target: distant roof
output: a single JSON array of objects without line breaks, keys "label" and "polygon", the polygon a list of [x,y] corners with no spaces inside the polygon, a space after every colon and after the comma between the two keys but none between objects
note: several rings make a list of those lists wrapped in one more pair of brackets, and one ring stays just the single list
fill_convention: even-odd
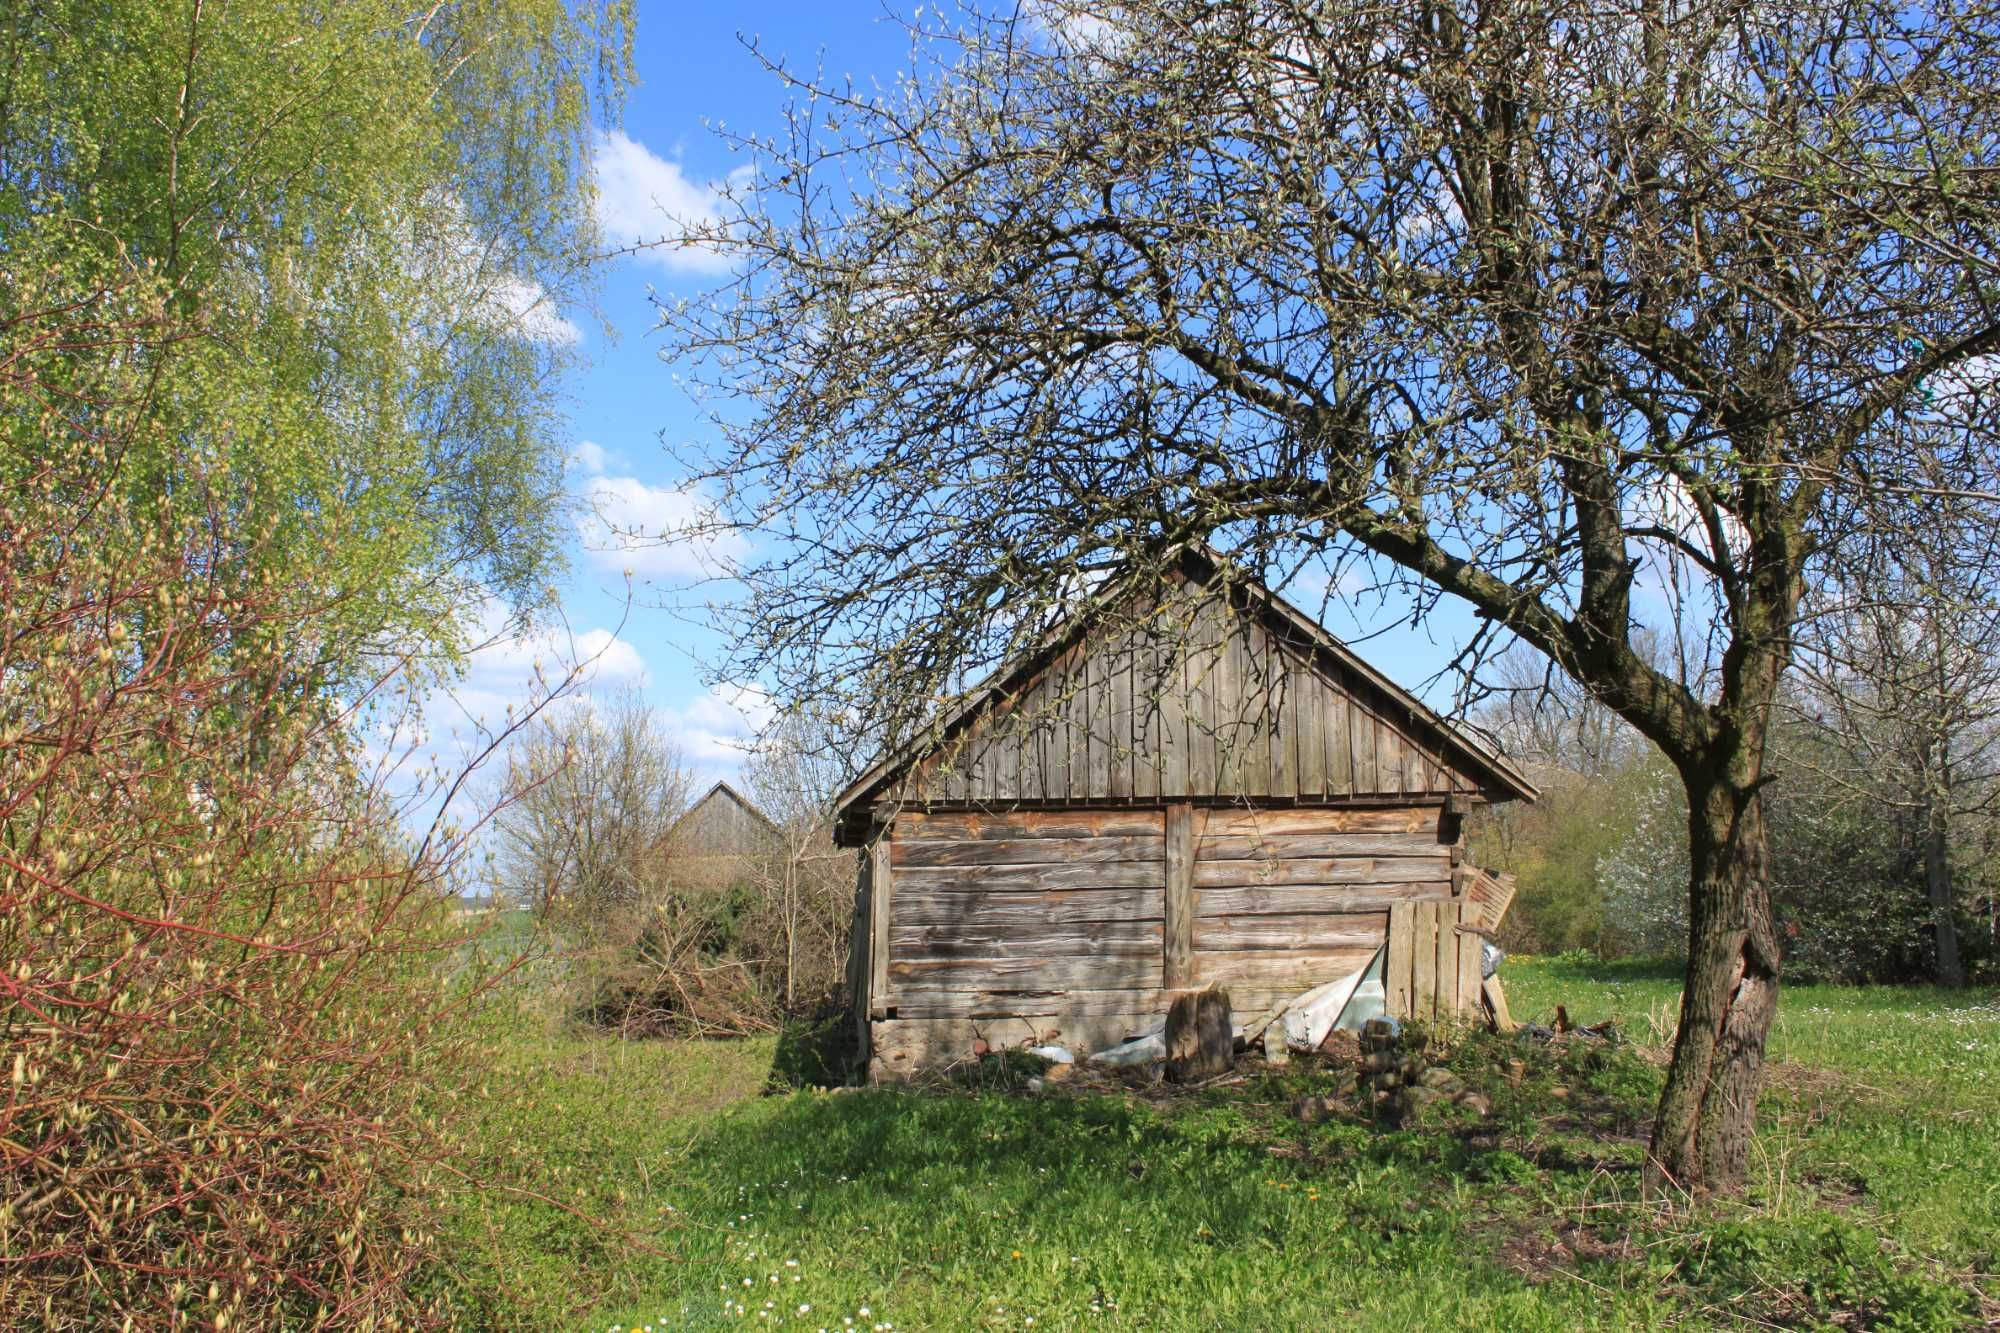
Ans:
[{"label": "distant roof", "polygon": [[[969,727],[986,707],[1020,696],[1064,652],[1080,642],[1118,606],[1153,589],[1137,582],[1108,599],[1096,612],[1058,627],[1040,644],[994,672],[988,683],[973,691],[918,738],[881,758],[845,789],[835,802],[835,827],[843,842],[852,842],[859,833],[849,822],[886,792],[900,776]],[[1535,799],[1539,793],[1520,768],[1479,737],[1449,721],[1366,662],[1315,620],[1258,580],[1239,574],[1230,580],[1230,588],[1361,681],[1439,739],[1452,762],[1478,777],[1481,787],[1499,799]],[[1203,544],[1183,548],[1178,557],[1179,567],[1192,584],[1211,587],[1220,580],[1226,561],[1211,548]]]},{"label": "distant roof", "polygon": [[771,833],[780,833],[780,827],[743,794],[726,781],[717,781],[704,795],[690,805],[669,830],[669,839],[691,821],[706,820],[714,803],[723,802],[726,808],[732,807],[751,818]]}]

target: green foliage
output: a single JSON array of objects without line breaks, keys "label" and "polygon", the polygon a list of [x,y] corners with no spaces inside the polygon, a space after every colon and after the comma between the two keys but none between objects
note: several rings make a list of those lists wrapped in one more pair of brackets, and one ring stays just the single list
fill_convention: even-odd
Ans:
[{"label": "green foliage", "polygon": [[843,1013],[814,1020],[790,1019],[781,1024],[772,1064],[770,1083],[773,1090],[785,1091],[809,1088],[827,1088],[847,1085],[857,1070],[857,1029],[852,1015]]},{"label": "green foliage", "polygon": [[[416,651],[458,647],[468,578],[532,601],[558,558],[562,526],[554,377],[570,357],[558,304],[571,296],[594,238],[588,202],[589,94],[615,87],[624,33],[618,14],[552,0],[476,0],[416,10],[383,2],[232,5],[60,0],[14,11],[0,37],[0,248],[8,255],[10,321],[49,308],[100,336],[81,345],[85,360],[126,354],[142,429],[126,432],[112,461],[122,493],[139,509],[197,502],[228,509],[233,533],[258,536],[237,579],[269,571],[313,573],[316,682],[353,685],[386,634]],[[14,416],[0,445],[0,485],[15,485],[40,454],[35,421]],[[113,330],[150,310],[158,337],[123,343]]]},{"label": "green foliage", "polygon": [[431,1315],[409,1280],[434,1257],[436,1192],[454,1175],[452,1130],[465,1032],[491,953],[463,939],[445,900],[459,885],[449,836],[409,845],[388,793],[369,781],[350,705],[387,685],[402,657],[448,656],[459,644],[471,581],[531,600],[559,534],[549,379],[566,354],[529,303],[565,286],[589,234],[585,84],[621,47],[623,18],[548,0],[473,0],[411,11],[368,0],[341,5],[53,2],[9,8],[0,37],[0,832],[0,1019],[11,1075],[0,1128],[0,1324],[42,1328],[391,1326]]},{"label": "green foliage", "polygon": [[1967,1327],[1974,1312],[1973,1301],[1964,1287],[1901,1266],[1873,1228],[1845,1215],[1816,1209],[1784,1220],[1761,1218],[1724,1222],[1704,1234],[1685,1236],[1682,1243],[1689,1279],[1727,1305],[1754,1291],[1768,1303],[1774,1294],[1789,1322],[1851,1321],[1871,1328],[1945,1331]]},{"label": "green foliage", "polygon": [[[1463,1083],[1493,1101],[1490,1118],[1437,1106],[1406,1130],[1371,1124],[1349,1098],[1353,1074],[1303,1059],[1235,1086],[1186,1094],[1050,1085],[1044,1094],[963,1086],[758,1096],[783,1046],[769,1041],[665,1044],[517,1034],[492,1048],[494,1082],[510,1090],[474,1127],[509,1183],[581,1211],[510,1191],[466,1196],[456,1217],[459,1263],[446,1288],[465,1319],[486,1326],[725,1328],[770,1314],[786,1326],[1004,1327],[1253,1328],[1644,1328],[1724,1321],[1938,1328],[1965,1322],[2000,1243],[2000,1120],[1989,1095],[2000,1068],[2000,1008],[1918,989],[1791,989],[1773,1043],[1779,1059],[1753,1157],[1762,1165],[1750,1200],[1688,1207],[1642,1196],[1643,1135],[1660,1080],[1650,1015],[1678,995],[1678,983],[1657,964],[1511,964],[1505,975],[1516,1010],[1545,1018],[1560,1001],[1584,1022],[1614,1019],[1633,1040],[1615,1047],[1582,1039],[1550,1045],[1475,1033],[1440,1034],[1437,1054]],[[1326,1096],[1342,1109],[1315,1124],[1292,1118],[1296,1098]]]}]

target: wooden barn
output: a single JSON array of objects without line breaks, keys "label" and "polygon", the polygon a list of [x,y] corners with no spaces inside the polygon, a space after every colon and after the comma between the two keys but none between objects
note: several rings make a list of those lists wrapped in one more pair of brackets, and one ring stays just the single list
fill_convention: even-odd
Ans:
[{"label": "wooden barn", "polygon": [[697,888],[722,888],[751,880],[757,860],[782,846],[782,832],[755,804],[725,780],[717,782],[676,820],[665,838],[673,864],[673,877],[678,883]]},{"label": "wooden barn", "polygon": [[1513,886],[1464,862],[1462,818],[1479,804],[1535,797],[1533,786],[1500,753],[1445,721],[1268,588],[1222,576],[1211,552],[1191,551],[1169,576],[1107,596],[1103,612],[1070,625],[941,720],[924,742],[883,758],[837,799],[836,840],[863,850],[852,977],[873,1078],[893,1077],[988,1046],[1058,1042],[1082,1054],[1157,1028],[1174,994],[1214,983],[1229,988],[1237,1019],[1252,1030],[1310,988],[1378,968],[1390,1014],[1437,1014],[1480,1003],[1479,931],[1497,925]]}]

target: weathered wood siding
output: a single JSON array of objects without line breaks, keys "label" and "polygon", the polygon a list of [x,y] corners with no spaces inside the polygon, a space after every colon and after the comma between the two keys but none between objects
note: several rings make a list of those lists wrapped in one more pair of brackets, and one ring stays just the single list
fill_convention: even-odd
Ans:
[{"label": "weathered wood siding", "polygon": [[964,1017],[1067,1012],[1150,1013],[1162,989],[1165,850],[1162,812],[1018,812],[1006,815],[908,813],[897,820],[887,848],[894,891],[889,903],[887,995],[871,1007],[895,1008],[898,1017]]},{"label": "weathered wood siding", "polygon": [[1020,803],[1151,803],[1175,799],[1303,802],[1448,796],[1478,792],[1478,781],[1449,762],[1442,734],[1374,685],[1267,618],[1232,608],[1217,594],[1171,601],[1145,624],[1098,633],[1058,654],[1012,697],[993,704],[906,773],[885,795],[906,804],[1005,807]]},{"label": "weathered wood siding", "polygon": [[694,888],[718,889],[750,881],[757,873],[759,859],[780,847],[783,838],[768,819],[727,783],[718,783],[675,822],[665,842],[669,873],[678,884]]},{"label": "weathered wood siding", "polygon": [[[1453,873],[1458,823],[1434,806],[1262,809],[1173,805],[1163,810],[1110,811],[904,812],[869,851],[872,949],[868,1008],[878,1073],[887,1076],[969,1054],[976,1039],[995,1045],[1054,1040],[1092,1051],[1155,1026],[1178,991],[1212,983],[1229,987],[1239,1021],[1254,1025],[1302,992],[1365,967],[1384,942],[1404,948],[1402,1013],[1420,988],[1431,1010],[1456,1003],[1462,964]],[[1412,942],[1422,932],[1425,967],[1413,980]],[[1449,930],[1450,959],[1439,957],[1441,930]]]},{"label": "weathered wood siding", "polygon": [[1302,992],[1363,967],[1386,940],[1391,905],[1451,896],[1452,846],[1440,841],[1440,819],[1435,807],[1342,810],[1207,809],[1196,812],[1194,944],[1197,982],[1229,985],[1240,1012],[1252,1013],[1285,1003]]}]

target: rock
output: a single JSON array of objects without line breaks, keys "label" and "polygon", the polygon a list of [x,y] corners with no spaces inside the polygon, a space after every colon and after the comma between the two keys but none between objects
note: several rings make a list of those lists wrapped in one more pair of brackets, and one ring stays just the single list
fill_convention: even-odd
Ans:
[{"label": "rock", "polygon": [[1448,1091],[1459,1086],[1460,1080],[1448,1070],[1440,1067],[1423,1069],[1414,1082],[1426,1089],[1441,1091]]},{"label": "rock", "polygon": [[1358,1037],[1352,1032],[1344,1029],[1335,1029],[1327,1034],[1320,1047],[1320,1052],[1332,1062],[1351,1062],[1359,1058],[1361,1051]]},{"label": "rock", "polygon": [[1570,1090],[1565,1086],[1558,1085],[1549,1089],[1549,1095],[1554,1098],[1561,1100],[1565,1100],[1569,1098],[1570,1094]]},{"label": "rock", "polygon": [[1296,1100],[1293,1107],[1293,1113],[1296,1118],[1305,1123],[1317,1123],[1331,1117],[1340,1105],[1334,1099],[1324,1096],[1306,1096]]},{"label": "rock", "polygon": [[1455,1099],[1457,1103],[1470,1109],[1483,1118],[1491,1114],[1492,1108],[1490,1101],[1483,1095],[1471,1092],[1465,1092]]},{"label": "rock", "polygon": [[1042,1076],[1032,1076],[1026,1080],[1025,1085],[1027,1091],[1034,1094],[1038,1094],[1042,1092],[1047,1084]]},{"label": "rock", "polygon": [[1386,1100],[1385,1109],[1392,1124],[1400,1127],[1415,1117],[1424,1106],[1438,1099],[1440,1094],[1434,1090],[1414,1085],[1401,1088]]}]

